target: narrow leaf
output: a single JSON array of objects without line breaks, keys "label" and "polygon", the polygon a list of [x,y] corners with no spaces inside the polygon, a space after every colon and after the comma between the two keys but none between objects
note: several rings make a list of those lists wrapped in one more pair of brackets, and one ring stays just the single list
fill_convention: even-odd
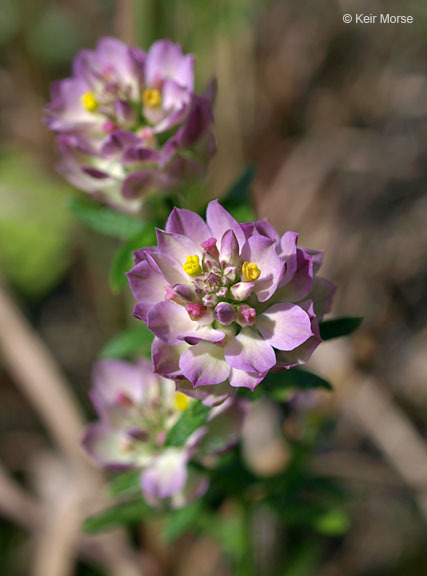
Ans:
[{"label": "narrow leaf", "polygon": [[294,368],[286,372],[271,374],[267,377],[266,383],[269,394],[276,401],[281,402],[285,401],[289,398],[289,394],[297,390],[324,389],[329,391],[333,389],[330,383],[314,373],[298,368]]},{"label": "narrow leaf", "polygon": [[122,212],[116,211],[96,203],[76,198],[69,200],[69,207],[74,216],[90,228],[105,235],[123,239],[127,239],[141,231],[144,223],[136,217]]},{"label": "narrow leaf", "polygon": [[342,336],[346,336],[352,333],[359,328],[363,320],[363,317],[345,317],[341,318],[324,321],[319,324],[320,333],[322,340],[328,340],[333,338],[337,338]]},{"label": "narrow leaf", "polygon": [[86,519],[83,526],[85,532],[90,533],[94,533],[111,530],[117,527],[127,524],[137,523],[150,516],[153,512],[145,502],[140,499],[117,504],[98,513]]},{"label": "narrow leaf", "polygon": [[172,513],[167,520],[163,535],[165,539],[169,544],[187,532],[193,530],[197,530],[198,533],[200,529],[198,520],[204,512],[201,501],[198,500]]},{"label": "narrow leaf", "polygon": [[204,424],[210,411],[210,408],[202,404],[202,402],[196,399],[183,413],[179,419],[169,431],[166,438],[165,443],[166,446],[182,446],[192,433]]},{"label": "narrow leaf", "polygon": [[117,335],[107,343],[101,353],[101,358],[112,358],[129,359],[136,355],[151,356],[151,347],[153,339],[153,335],[142,323],[140,326],[132,327]]},{"label": "narrow leaf", "polygon": [[107,488],[110,495],[113,496],[117,496],[125,494],[139,493],[140,489],[140,484],[141,470],[129,470],[118,475],[109,483]]}]

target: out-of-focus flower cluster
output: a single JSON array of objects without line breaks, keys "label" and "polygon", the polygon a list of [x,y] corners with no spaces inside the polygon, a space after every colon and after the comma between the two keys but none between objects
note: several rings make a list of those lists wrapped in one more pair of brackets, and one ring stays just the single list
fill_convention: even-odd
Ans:
[{"label": "out-of-focus flower cluster", "polygon": [[52,100],[45,110],[45,117],[49,128],[57,134],[57,147],[60,155],[59,170],[68,181],[79,189],[93,194],[96,198],[117,208],[133,211],[141,207],[141,198],[151,191],[163,191],[179,186],[204,174],[208,162],[215,151],[215,143],[212,135],[214,86],[204,96],[194,93],[194,56],[182,54],[181,48],[167,39],[155,42],[147,53],[137,48],[127,46],[118,40],[106,37],[100,40],[95,50],[83,50],[76,55],[73,65],[73,77],[54,83],[52,90]]},{"label": "out-of-focus flower cluster", "polygon": [[211,465],[214,458],[233,446],[238,441],[246,408],[245,402],[237,399],[230,399],[210,411],[207,422],[192,433],[183,446],[167,445],[168,433],[184,412],[190,408],[194,400],[176,389],[175,383],[153,373],[150,361],[142,360],[134,364],[117,360],[102,360],[95,365],[91,398],[99,417],[98,421],[88,426],[84,439],[84,447],[101,466],[117,470],[141,469],[141,487],[145,500],[154,507],[163,504],[178,508],[204,493],[208,486],[208,477],[188,465],[193,458]]},{"label": "out-of-focus flower cluster", "polygon": [[306,362],[321,341],[318,323],[330,309],[335,288],[330,282],[317,276],[322,260],[322,252],[297,247],[297,234],[289,231],[280,237],[267,220],[239,224],[216,200],[208,204],[206,222],[197,214],[187,210],[174,208],[163,230],[157,230],[157,246],[139,250],[135,254],[135,266],[128,274],[131,289],[137,302],[133,315],[144,321],[155,336],[152,351],[155,372],[176,380],[180,389],[208,402],[214,397],[224,398],[236,387],[255,388],[271,370],[285,370]]}]

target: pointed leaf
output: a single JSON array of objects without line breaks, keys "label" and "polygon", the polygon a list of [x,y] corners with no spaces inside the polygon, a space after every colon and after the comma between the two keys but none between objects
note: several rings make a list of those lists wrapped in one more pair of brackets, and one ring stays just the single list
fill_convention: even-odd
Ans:
[{"label": "pointed leaf", "polygon": [[363,317],[344,317],[342,318],[332,319],[321,322],[319,326],[321,338],[324,340],[328,340],[330,339],[348,335],[352,333],[359,328],[363,320]]},{"label": "pointed leaf", "polygon": [[123,239],[127,239],[141,231],[144,223],[135,216],[114,210],[96,203],[76,198],[72,198],[68,203],[70,209],[74,216],[90,228],[105,235]]},{"label": "pointed leaf", "polygon": [[101,358],[113,358],[128,359],[138,355],[139,357],[141,355],[149,357],[151,356],[151,347],[153,339],[153,335],[143,324],[130,328],[120,333],[114,337],[106,344],[101,353]]},{"label": "pointed leaf", "polygon": [[90,533],[94,533],[111,530],[120,526],[128,524],[135,524],[140,522],[153,514],[153,511],[142,499],[123,502],[106,509],[101,512],[86,519],[83,526],[85,532]]},{"label": "pointed leaf", "polygon": [[182,446],[195,430],[199,429],[206,421],[211,408],[203,405],[201,401],[197,400],[192,402],[190,406],[183,413],[179,419],[169,431],[165,441],[165,446]]}]

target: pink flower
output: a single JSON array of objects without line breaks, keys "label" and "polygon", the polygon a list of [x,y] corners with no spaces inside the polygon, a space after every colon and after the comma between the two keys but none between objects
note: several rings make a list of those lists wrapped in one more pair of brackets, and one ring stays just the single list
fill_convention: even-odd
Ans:
[{"label": "pink flower", "polygon": [[317,323],[330,308],[335,287],[329,282],[316,276],[322,256],[319,252],[297,248],[297,234],[288,231],[281,238],[267,221],[239,224],[216,200],[208,204],[206,222],[194,212],[174,208],[163,230],[157,230],[158,245],[135,252],[135,266],[128,274],[131,289],[137,302],[134,315],[144,321],[155,336],[152,352],[155,372],[179,381],[184,378],[195,387],[220,386],[223,395],[224,387],[246,387],[253,390],[271,370],[285,369],[306,362],[321,340]]}]

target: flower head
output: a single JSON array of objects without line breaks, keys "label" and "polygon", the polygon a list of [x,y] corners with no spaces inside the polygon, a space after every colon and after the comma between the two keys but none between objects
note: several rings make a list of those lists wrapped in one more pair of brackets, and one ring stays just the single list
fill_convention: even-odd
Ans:
[{"label": "flower head", "polygon": [[164,190],[181,184],[189,177],[201,176],[215,148],[211,129],[213,122],[212,110],[213,92],[205,96],[194,94],[194,56],[183,54],[180,47],[167,40],[156,41],[147,53],[137,48],[127,46],[115,38],[100,39],[95,50],[84,50],[78,53],[73,64],[73,76],[52,85],[52,102],[46,107],[45,116],[48,127],[58,135],[58,148],[60,156],[59,170],[72,184],[114,206],[130,210],[139,209],[140,197],[152,190]]},{"label": "flower head", "polygon": [[315,276],[323,258],[320,252],[297,248],[297,234],[288,231],[281,238],[267,220],[240,225],[216,200],[208,204],[206,221],[191,211],[174,208],[163,230],[157,230],[157,246],[135,252],[135,266],[128,274],[131,289],[137,302],[134,315],[144,321],[155,336],[152,352],[155,372],[176,379],[179,387],[181,378],[190,382],[195,389],[219,385],[223,396],[234,387],[255,388],[271,370],[281,370],[306,362],[321,340],[317,323],[330,308],[335,288],[330,282]]},{"label": "flower head", "polygon": [[206,477],[189,468],[189,461],[196,456],[200,458],[213,453],[212,447],[213,425],[219,422],[221,433],[214,435],[215,449],[225,450],[237,441],[244,414],[244,404],[235,401],[212,410],[207,423],[192,434],[183,446],[176,447],[167,445],[166,441],[168,433],[184,411],[188,409],[194,400],[187,395],[177,390],[174,382],[154,374],[149,360],[142,360],[135,364],[116,360],[105,360],[97,363],[94,370],[91,398],[99,417],[98,421],[88,426],[83,442],[87,451],[102,466],[118,470],[131,469],[141,469],[141,485],[144,496],[148,503],[155,506],[165,501],[173,507],[177,507],[200,495],[207,489],[208,483]]}]

